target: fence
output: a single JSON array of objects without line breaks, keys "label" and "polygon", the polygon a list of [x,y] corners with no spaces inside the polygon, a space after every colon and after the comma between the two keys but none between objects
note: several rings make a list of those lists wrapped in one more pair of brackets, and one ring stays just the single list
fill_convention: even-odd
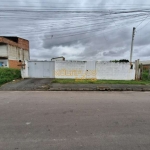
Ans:
[{"label": "fence", "polygon": [[25,61],[25,68],[24,66],[21,70],[22,78],[55,78],[55,71],[54,73],[55,67],[55,62],[51,61]]},{"label": "fence", "polygon": [[65,78],[72,79],[94,79],[113,80],[135,80],[135,67],[132,68],[134,69],[130,69],[130,63],[116,63],[112,62],[88,61],[42,61],[27,61],[25,62],[26,66],[25,69],[22,69],[22,77],[25,78],[60,78],[67,79]]}]

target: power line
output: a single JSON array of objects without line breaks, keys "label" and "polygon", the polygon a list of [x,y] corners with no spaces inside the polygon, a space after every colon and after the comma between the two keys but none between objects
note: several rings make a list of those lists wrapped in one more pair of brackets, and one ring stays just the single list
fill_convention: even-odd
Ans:
[{"label": "power line", "polygon": [[[104,28],[105,27],[105,23],[102,23],[97,25],[98,28],[101,27],[101,28]],[[43,30],[43,29],[42,30],[38,31],[39,32],[33,31],[34,35],[35,33],[40,34],[41,32],[47,31],[47,28],[45,28],[46,30]],[[57,34],[56,33],[59,33],[59,31],[58,30],[56,32],[51,32],[51,34],[57,36]],[[24,30],[25,32],[23,32],[23,30],[20,31],[18,32],[21,32],[21,33],[28,33],[29,31],[28,30]],[[135,20],[135,18],[130,21],[139,21],[139,20]],[[85,34],[87,32],[87,30],[83,30]],[[91,29],[90,31],[92,30],[95,29],[95,28]],[[67,30],[67,31],[72,31],[72,30]],[[80,32],[75,32],[75,33],[80,33]],[[65,33],[65,35],[68,33]],[[59,34],[59,37],[60,37],[60,34]],[[73,30],[74,32],[75,30]],[[119,24],[120,25],[120,24]],[[99,25],[100,25],[100,26]],[[85,28],[85,27],[84,27]],[[76,28],[75,28],[76,29]],[[97,28],[96,28],[97,29]],[[89,30],[89,29],[88,30]],[[32,32],[32,31],[31,31]],[[63,33],[62,34],[63,34]]]},{"label": "power line", "polygon": [[137,32],[141,30],[147,25],[150,23],[150,21],[147,23],[142,27],[138,30],[137,31]]},{"label": "power line", "polygon": [[[66,37],[74,36],[84,34],[95,31],[96,33],[96,31],[104,28],[103,26],[100,26],[100,28],[96,28],[95,30],[95,28],[90,30],[86,30],[85,32],[85,30],[81,32],[70,33],[72,34],[70,35],[71,34],[67,35],[65,32],[65,36]],[[38,34],[40,35],[41,32],[44,32],[44,30],[41,30],[38,32],[33,31],[33,34],[37,33]],[[64,37],[64,36],[60,36],[60,34],[57,38],[57,35],[52,39],[59,38],[60,38]],[[24,33],[25,36],[26,32],[22,32],[21,30],[18,32]],[[26,33],[29,34],[31,34],[32,32],[32,31],[29,33],[28,33],[29,31]],[[135,21],[137,20],[133,20],[133,19],[130,21]],[[138,19],[137,21],[139,21]],[[56,33],[55,32],[55,34],[56,34]]]},{"label": "power line", "polygon": [[[30,2],[27,3],[30,4],[46,4],[51,3],[49,4],[58,5],[56,4],[61,5],[67,5],[65,4],[69,5],[73,5],[76,4],[77,5],[81,5],[81,3],[77,3],[71,2],[72,3],[65,2],[67,3],[63,2],[62,3],[60,2],[51,2],[47,1],[37,2],[33,1],[35,2],[30,1]],[[100,4],[100,6],[119,6],[119,7],[123,5],[124,6],[141,6],[139,7],[143,6],[147,6],[150,5],[150,4],[146,3],[148,4],[142,4],[144,3],[140,4],[137,4],[139,3],[131,4],[127,3],[125,4]],[[18,0],[14,0],[8,1],[10,0],[4,1],[6,0],[1,0],[1,3],[5,3],[9,4],[7,3],[11,4],[9,3],[19,2],[19,0],[17,1]],[[98,4],[93,4],[95,5],[88,3],[86,3],[86,6],[92,6],[90,5],[95,6],[96,5],[97,7]]]},{"label": "power line", "polygon": [[[19,11],[24,12],[22,11],[27,12],[59,12],[74,13],[99,13],[108,12],[110,9],[111,8],[107,9],[106,8],[100,9],[101,8],[97,9],[83,9],[79,7],[77,7],[77,9],[73,8],[75,9],[71,8],[69,9],[65,8],[61,8],[55,7],[57,8],[52,7],[48,9],[45,6],[44,8],[40,7],[41,8],[36,7],[34,8],[29,6],[19,7],[21,6],[17,7],[12,7],[14,6],[8,7],[4,7],[4,6],[2,7],[1,5],[0,10],[3,11],[13,11],[17,12]],[[118,13],[124,13],[139,12],[139,11],[142,12],[150,12],[149,8],[147,8],[143,9],[140,8],[136,9],[116,9],[121,12]],[[115,9],[111,9],[111,11],[117,10]]]},{"label": "power line", "polygon": [[[99,31],[103,30],[103,28],[97,28],[99,29],[94,29],[89,31],[76,33],[77,34],[68,35],[56,37],[53,37],[53,39],[61,38],[68,37],[73,36],[71,37],[76,36],[83,34],[89,33],[95,31],[95,32]],[[132,22],[134,21],[133,19]],[[121,25],[121,27],[122,27],[122,26]],[[30,34],[31,34],[31,33],[30,32]],[[25,35],[25,34],[24,33],[24,35]],[[28,33],[28,35],[29,35],[29,34]],[[101,30],[100,30],[100,29],[101,29]]]},{"label": "power line", "polygon": [[140,23],[135,27],[137,28],[147,19],[150,15],[150,14],[148,15],[147,16],[145,19],[143,19],[141,23]]},{"label": "power line", "polygon": [[[123,15],[115,19],[121,20],[125,19],[125,17],[129,19],[130,19],[131,22],[135,21],[135,19],[137,19],[138,23],[140,21],[142,21],[138,19],[139,15],[139,14],[137,16],[137,18],[134,16],[136,15],[133,15],[129,16],[128,14],[141,13],[145,12],[145,11],[146,10],[141,9],[140,12],[138,10],[126,11],[128,10],[124,11],[126,10],[122,11],[123,10],[119,11],[121,10],[118,11],[118,10],[114,12],[113,11],[113,15],[118,15],[122,14]],[[70,35],[65,34],[64,36],[53,37],[53,39],[58,38],[68,37],[73,36],[77,36],[83,34],[89,33],[93,32],[92,33],[103,30],[103,27],[104,29],[106,23],[102,22],[100,24],[102,25],[98,28],[96,28],[89,30],[90,29],[82,31],[69,34]],[[41,35],[41,33],[39,33],[45,30],[40,30],[42,31],[35,32],[34,31],[33,33]],[[103,14],[107,14],[108,16],[107,11],[101,11],[103,12],[99,12],[98,15],[99,13]],[[25,35],[30,35],[32,32],[30,34],[27,30],[23,30],[25,31],[24,34],[24,36],[26,32],[27,34]],[[76,12],[79,13],[81,15],[85,14],[85,12]],[[108,22],[107,23],[111,22],[109,20],[112,18],[107,18]],[[77,26],[74,26],[74,29],[77,29]],[[83,29],[85,26],[86,25],[82,25]],[[19,11],[13,11],[16,13]],[[123,16],[125,13],[127,16]],[[28,18],[32,20],[34,18]],[[54,33],[58,33],[58,29],[57,31]],[[146,14],[143,15],[143,14],[140,15],[143,16],[141,15],[145,16]],[[71,30],[70,28],[68,31]],[[111,27],[113,26],[108,26]],[[11,21],[10,19],[9,21]],[[40,25],[42,25],[41,23]],[[48,24],[44,24],[46,25]],[[46,30],[46,26],[45,27]],[[146,11],[147,12],[147,9]],[[93,25],[94,27],[94,24]]]}]

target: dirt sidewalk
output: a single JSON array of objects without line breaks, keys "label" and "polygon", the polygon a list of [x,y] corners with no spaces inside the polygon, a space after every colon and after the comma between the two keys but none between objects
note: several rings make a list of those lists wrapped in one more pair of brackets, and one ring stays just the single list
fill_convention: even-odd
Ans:
[{"label": "dirt sidewalk", "polygon": [[53,79],[20,79],[22,80],[17,80],[3,85],[3,86],[0,87],[0,91],[45,91],[49,90],[50,86],[51,83]]}]

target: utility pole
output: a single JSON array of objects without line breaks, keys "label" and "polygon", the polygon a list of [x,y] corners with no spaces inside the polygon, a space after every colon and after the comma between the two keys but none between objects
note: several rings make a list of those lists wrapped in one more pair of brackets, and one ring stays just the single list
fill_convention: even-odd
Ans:
[{"label": "utility pole", "polygon": [[132,61],[133,49],[134,42],[135,32],[136,28],[134,26],[133,29],[132,38],[131,47],[130,60],[130,64],[132,68]]}]

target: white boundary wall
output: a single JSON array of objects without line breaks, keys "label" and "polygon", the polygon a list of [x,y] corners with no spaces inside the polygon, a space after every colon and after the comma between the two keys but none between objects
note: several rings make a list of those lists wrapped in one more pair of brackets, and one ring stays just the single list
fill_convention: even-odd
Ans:
[{"label": "white boundary wall", "polygon": [[55,64],[55,78],[66,78],[71,79],[80,78],[84,78],[84,75],[86,71],[86,62],[80,61],[56,61]]},{"label": "white boundary wall", "polygon": [[25,61],[25,69],[22,68],[21,70],[22,78],[55,78],[55,62],[49,61]]},{"label": "white boundary wall", "polygon": [[135,78],[135,71],[134,67],[133,69],[130,69],[130,63],[121,63],[105,62],[97,62],[96,65],[97,79],[112,80],[134,80]]},{"label": "white boundary wall", "polygon": [[134,65],[133,69],[130,69],[130,63],[118,63],[110,62],[90,61],[27,61],[25,62],[26,66],[25,69],[22,69],[22,77],[25,78],[49,78],[76,79],[94,79],[113,80],[135,80],[135,67]]},{"label": "white boundary wall", "polygon": [[21,69],[21,74],[22,78],[29,78],[29,71],[28,62],[30,61],[24,61],[25,65],[26,66]]}]

